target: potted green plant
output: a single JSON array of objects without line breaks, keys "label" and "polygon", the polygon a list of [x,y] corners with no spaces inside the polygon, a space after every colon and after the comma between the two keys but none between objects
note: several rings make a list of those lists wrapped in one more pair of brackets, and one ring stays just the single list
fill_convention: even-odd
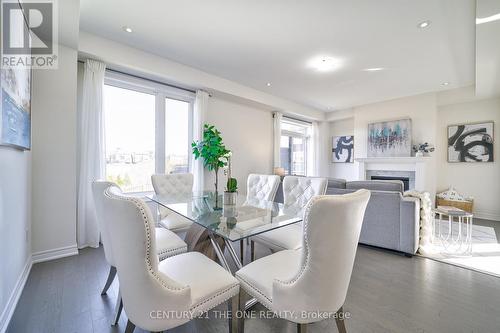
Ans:
[{"label": "potted green plant", "polygon": [[237,180],[234,178],[232,178],[231,169],[231,158],[232,154],[233,153],[229,152],[226,154],[227,166],[228,166],[227,173],[227,178],[226,189],[224,193],[223,201],[224,205],[236,205],[237,195]]},{"label": "potted green plant", "polygon": [[215,205],[214,209],[222,209],[219,207],[218,184],[218,175],[219,169],[225,167],[227,164],[227,159],[226,155],[230,152],[226,148],[220,135],[221,133],[212,125],[204,124],[203,139],[199,141],[194,141],[192,144],[192,149],[195,159],[203,158],[204,167],[210,171],[214,171],[215,175]]}]

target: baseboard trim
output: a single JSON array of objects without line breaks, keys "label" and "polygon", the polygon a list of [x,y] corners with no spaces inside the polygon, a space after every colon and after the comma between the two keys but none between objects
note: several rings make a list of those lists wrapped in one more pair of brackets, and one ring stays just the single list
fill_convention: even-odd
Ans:
[{"label": "baseboard trim", "polygon": [[474,213],[474,217],[487,220],[500,221],[500,215],[496,213],[487,212],[483,211],[475,211]]},{"label": "baseboard trim", "polygon": [[37,252],[32,254],[32,260],[33,264],[52,260],[70,256],[78,255],[78,249],[76,244],[73,245],[44,251]]},{"label": "baseboard trim", "polygon": [[20,298],[32,267],[32,257],[28,255],[28,258],[21,274],[18,279],[12,292],[7,302],[4,310],[0,316],[0,333],[5,333],[16,308],[18,302]]}]

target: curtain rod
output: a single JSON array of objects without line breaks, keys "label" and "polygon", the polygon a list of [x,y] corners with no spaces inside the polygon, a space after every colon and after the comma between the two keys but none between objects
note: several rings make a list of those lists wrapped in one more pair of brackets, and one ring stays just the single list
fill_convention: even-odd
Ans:
[{"label": "curtain rod", "polygon": [[[115,72],[116,73],[131,76],[140,79],[163,85],[174,88],[183,90],[188,92],[195,93],[197,92],[194,90],[185,88],[159,81],[133,74],[109,68],[106,68],[107,71]],[[80,60],[76,61],[80,63],[85,63],[84,61]],[[209,94],[210,96],[211,98],[211,94]]]}]

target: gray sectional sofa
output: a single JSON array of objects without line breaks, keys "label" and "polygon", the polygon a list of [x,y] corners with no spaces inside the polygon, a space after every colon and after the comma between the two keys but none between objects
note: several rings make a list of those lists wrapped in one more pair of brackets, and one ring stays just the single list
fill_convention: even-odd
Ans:
[{"label": "gray sectional sofa", "polygon": [[[329,178],[328,183],[327,194],[344,194],[353,192],[359,189],[367,189],[371,191],[371,197],[366,210],[360,237],[360,243],[401,252],[409,256],[415,254],[418,248],[419,238],[420,201],[415,198],[403,197],[404,186],[401,181],[383,180],[355,181],[347,181],[343,179]],[[283,203],[282,188],[281,183],[274,201]]]},{"label": "gray sectional sofa", "polygon": [[342,179],[330,179],[328,185],[327,194],[344,194],[353,192],[359,189],[367,189],[371,191],[371,197],[366,210],[360,237],[360,243],[402,252],[408,255],[414,255],[418,249],[419,239],[420,202],[417,198],[403,197],[403,183],[399,181],[380,181],[376,180],[364,181],[353,181],[347,182]]}]

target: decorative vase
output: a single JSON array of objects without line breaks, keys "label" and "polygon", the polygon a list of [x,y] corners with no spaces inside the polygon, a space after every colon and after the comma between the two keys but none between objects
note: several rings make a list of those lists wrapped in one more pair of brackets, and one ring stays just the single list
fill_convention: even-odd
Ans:
[{"label": "decorative vase", "polygon": [[236,205],[237,197],[237,192],[231,192],[225,191],[224,193],[223,200],[223,204],[226,205]]},{"label": "decorative vase", "polygon": [[421,151],[417,151],[415,155],[415,157],[423,157],[424,155],[425,154]]}]

